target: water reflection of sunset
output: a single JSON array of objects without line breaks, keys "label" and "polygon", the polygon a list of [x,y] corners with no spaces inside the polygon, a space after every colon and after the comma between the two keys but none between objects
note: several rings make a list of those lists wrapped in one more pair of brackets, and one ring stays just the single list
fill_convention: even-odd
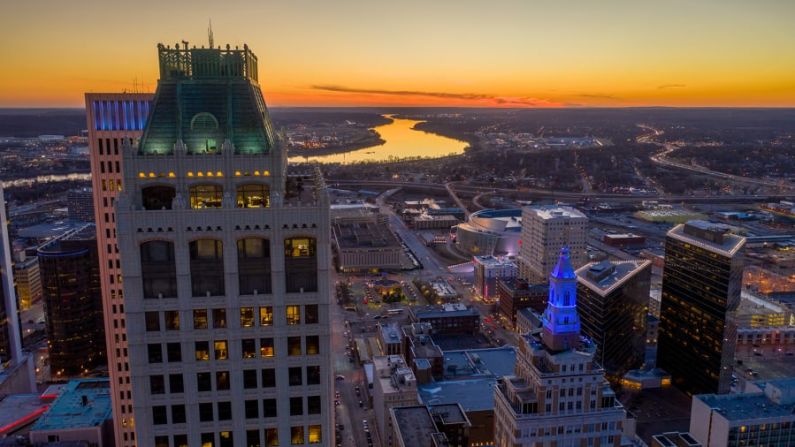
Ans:
[{"label": "water reflection of sunset", "polygon": [[419,157],[434,158],[454,154],[462,154],[467,144],[465,142],[434,134],[413,129],[415,125],[422,121],[401,119],[390,115],[386,118],[391,118],[393,122],[373,128],[385,142],[381,145],[364,148],[348,152],[314,157],[291,157],[289,162],[296,162],[315,161],[325,163],[352,163],[366,161],[380,161],[392,158],[410,158]]}]

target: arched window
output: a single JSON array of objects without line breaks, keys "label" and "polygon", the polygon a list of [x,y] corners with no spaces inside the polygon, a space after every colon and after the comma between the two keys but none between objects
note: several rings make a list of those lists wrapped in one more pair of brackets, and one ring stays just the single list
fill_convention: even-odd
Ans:
[{"label": "arched window", "polygon": [[172,298],[177,296],[176,265],[175,266],[174,245],[172,242],[159,240],[143,242],[140,246],[141,270],[144,298]]},{"label": "arched window", "polygon": [[214,208],[220,208],[222,205],[223,189],[220,185],[210,184],[202,184],[189,187],[190,201],[190,205],[192,209]]},{"label": "arched window", "polygon": [[271,262],[269,241],[266,239],[253,237],[237,240],[238,261],[239,293],[245,295],[257,293],[262,294],[266,294],[271,293]]},{"label": "arched window", "polygon": [[210,113],[206,112],[200,112],[195,115],[191,120],[190,126],[192,131],[213,131],[218,129],[219,125],[218,121],[215,116]]},{"label": "arched window", "polygon": [[310,292],[317,292],[317,268],[316,239],[309,237],[293,237],[284,240],[285,252],[285,261],[286,291],[289,293]]},{"label": "arched window", "polygon": [[186,141],[192,153],[214,153],[218,152],[219,146],[218,142],[222,135],[219,131],[219,123],[215,116],[207,112],[201,112],[193,116],[190,123],[191,134],[187,136]]},{"label": "arched window", "polygon": [[255,184],[246,184],[237,186],[236,201],[236,206],[239,208],[265,208],[269,207],[269,186],[260,182]]},{"label": "arched window", "polygon": [[145,210],[154,210],[171,209],[173,200],[176,193],[174,187],[165,185],[155,185],[142,188],[142,204]]},{"label": "arched window", "polygon": [[222,241],[214,239],[201,239],[190,242],[189,246],[190,250],[190,268],[192,291],[192,295],[196,297],[203,296],[216,296],[225,294],[225,290],[223,256],[223,245]]}]

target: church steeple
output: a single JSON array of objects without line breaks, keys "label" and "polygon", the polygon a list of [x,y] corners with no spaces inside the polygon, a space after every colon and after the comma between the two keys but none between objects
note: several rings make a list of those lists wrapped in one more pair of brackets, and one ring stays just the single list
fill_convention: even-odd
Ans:
[{"label": "church steeple", "polygon": [[569,249],[565,247],[561,249],[559,259],[550,276],[548,305],[543,314],[543,323],[542,340],[547,347],[555,352],[573,348],[578,345],[580,336],[580,321],[577,313],[576,302],[577,278],[569,258]]}]

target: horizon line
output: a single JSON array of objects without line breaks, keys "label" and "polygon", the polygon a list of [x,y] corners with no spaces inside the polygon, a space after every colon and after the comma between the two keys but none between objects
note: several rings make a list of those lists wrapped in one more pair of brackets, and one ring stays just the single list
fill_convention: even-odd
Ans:
[{"label": "horizon line", "polygon": [[[400,109],[467,109],[474,110],[478,109],[499,110],[566,110],[629,109],[758,109],[784,110],[795,109],[795,104],[791,105],[698,105],[686,106],[650,105],[629,105],[625,106],[617,105],[606,106],[594,105],[576,105],[537,107],[530,106],[520,107],[512,107],[465,105],[363,105],[359,106],[349,105],[269,105],[267,109],[372,109],[377,108]],[[84,110],[85,106],[0,106],[0,110]]]}]

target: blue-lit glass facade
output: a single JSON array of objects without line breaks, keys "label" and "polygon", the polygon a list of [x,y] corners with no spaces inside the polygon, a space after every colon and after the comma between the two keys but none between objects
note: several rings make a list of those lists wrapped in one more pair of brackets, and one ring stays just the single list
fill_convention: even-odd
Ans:
[{"label": "blue-lit glass facade", "polygon": [[94,100],[91,105],[93,112],[94,121],[93,125],[95,130],[108,131],[142,131],[146,124],[147,118],[150,112],[151,105],[149,101],[137,100]]}]

